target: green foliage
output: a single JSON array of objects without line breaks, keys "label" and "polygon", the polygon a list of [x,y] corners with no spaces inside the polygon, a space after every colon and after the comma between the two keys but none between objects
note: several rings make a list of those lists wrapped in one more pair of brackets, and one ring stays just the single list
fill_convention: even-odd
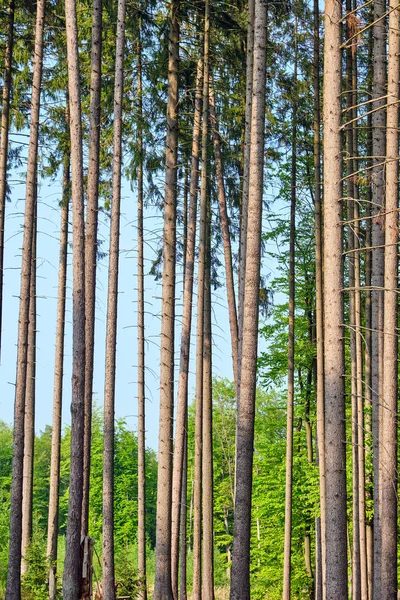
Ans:
[{"label": "green foliage", "polygon": [[43,535],[36,526],[36,530],[33,536],[32,541],[28,549],[26,558],[28,567],[27,573],[23,575],[21,584],[22,588],[22,597],[26,600],[46,600],[48,597],[48,588],[47,584],[48,576],[48,562],[46,558],[46,545]]}]

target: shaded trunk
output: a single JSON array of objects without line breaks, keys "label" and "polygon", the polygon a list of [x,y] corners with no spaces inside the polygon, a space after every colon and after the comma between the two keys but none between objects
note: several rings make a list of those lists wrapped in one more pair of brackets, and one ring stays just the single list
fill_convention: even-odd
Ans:
[{"label": "shaded trunk", "polygon": [[82,502],[83,488],[84,420],[85,371],[85,247],[84,200],[81,105],[76,4],[74,0],[66,0],[65,7],[67,39],[68,84],[70,121],[72,216],[72,238],[73,252],[72,256],[73,274],[72,294],[73,302],[73,340],[71,426],[70,480],[69,491],[68,516],[66,534],[66,548],[63,578],[63,600],[77,600],[80,590],[81,572],[80,561]]},{"label": "shaded trunk", "polygon": [[1,128],[0,147],[0,355],[1,353],[2,325],[3,299],[4,250],[5,209],[6,205],[7,177],[8,144],[10,100],[11,92],[13,51],[14,43],[14,30],[15,0],[10,0],[8,8],[7,39],[5,53],[5,61],[2,100]]},{"label": "shaded trunk", "polygon": [[258,338],[258,311],[260,272],[262,207],[263,187],[265,106],[266,28],[266,5],[259,0],[255,1],[254,33],[254,56],[249,179],[249,198],[246,249],[245,292],[243,311],[243,334],[241,364],[240,400],[237,418],[236,441],[236,482],[234,532],[230,596],[230,600],[250,600],[250,535],[252,476],[256,379],[257,346]]},{"label": "shaded trunk", "polygon": [[24,423],[26,391],[28,337],[31,273],[32,249],[36,196],[38,147],[39,131],[40,96],[42,77],[44,20],[45,4],[43,0],[38,0],[36,17],[35,40],[33,63],[33,75],[31,105],[30,132],[26,181],[26,192],[22,257],[20,297],[17,351],[17,364],[14,418],[13,452],[11,498],[9,555],[6,594],[7,600],[20,600],[21,593],[20,571],[21,567],[22,506],[23,467],[24,449]]},{"label": "shaded trunk", "polygon": [[85,266],[86,278],[85,301],[86,322],[85,341],[86,345],[85,368],[85,401],[84,450],[83,483],[82,522],[81,532],[83,536],[88,535],[89,517],[89,497],[91,442],[92,404],[93,384],[94,354],[96,273],[97,253],[98,194],[99,189],[100,119],[101,87],[102,24],[102,0],[94,0],[93,5],[92,28],[91,70],[90,81],[90,130],[89,163],[87,181],[87,198],[85,244]]},{"label": "shaded trunk", "polygon": [[188,470],[187,433],[187,421],[185,427],[184,456],[183,462],[182,477],[181,505],[180,522],[180,560],[179,558],[180,566],[180,600],[187,600],[187,474]]},{"label": "shaded trunk", "polygon": [[59,262],[58,281],[57,308],[54,378],[53,408],[51,454],[49,504],[47,542],[47,557],[49,561],[49,600],[57,600],[57,584],[56,580],[57,564],[58,521],[59,503],[60,459],[63,383],[65,316],[67,268],[68,244],[68,230],[70,170],[70,156],[68,152],[64,157],[63,176],[63,195],[61,203],[61,216]]},{"label": "shaded trunk", "polygon": [[168,600],[173,598],[171,584],[171,513],[172,491],[172,451],[174,400],[174,336],[175,314],[175,262],[176,228],[177,174],[178,128],[178,75],[179,53],[179,22],[178,18],[179,0],[173,0],[170,6],[170,19],[168,83],[166,158],[166,169],[164,211],[163,280],[162,295],[162,310],[160,372],[160,406],[159,429],[156,533],[156,564],[154,600]]}]

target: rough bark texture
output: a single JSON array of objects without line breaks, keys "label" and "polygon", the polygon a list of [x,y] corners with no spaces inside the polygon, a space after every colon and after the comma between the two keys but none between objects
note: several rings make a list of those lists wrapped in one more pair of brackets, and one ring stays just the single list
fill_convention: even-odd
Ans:
[{"label": "rough bark texture", "polygon": [[21,551],[22,557],[21,570],[21,574],[25,574],[28,570],[27,555],[32,537],[33,515],[32,516],[33,486],[34,451],[35,433],[35,391],[36,387],[35,383],[36,371],[36,259],[37,237],[37,185],[36,192],[34,223],[32,235],[32,245],[30,290],[27,366],[25,398],[24,444],[23,479],[22,502],[22,544]]},{"label": "rough bark texture", "polygon": [[73,343],[71,422],[70,484],[69,490],[68,517],[66,535],[66,549],[63,578],[63,600],[74,600],[78,598],[80,587],[80,547],[83,487],[84,419],[85,369],[85,250],[82,135],[77,18],[75,0],[66,0],[65,5],[67,40],[68,82],[70,120],[72,201],[73,287],[72,293],[73,301]]},{"label": "rough bark texture", "polygon": [[324,334],[325,447],[326,509],[326,530],[325,534],[326,554],[326,600],[348,599],[347,584],[346,463],[345,442],[345,422],[343,328],[343,306],[342,291],[343,285],[342,262],[341,207],[341,143],[340,128],[341,106],[341,81],[340,32],[341,4],[336,0],[327,0],[325,7],[324,82],[324,227]]},{"label": "rough bark texture", "polygon": [[172,600],[171,575],[171,511],[172,489],[172,451],[174,392],[174,335],[175,313],[175,262],[176,228],[177,170],[178,126],[178,75],[179,53],[179,24],[178,20],[179,0],[173,0],[170,7],[170,24],[169,47],[167,119],[166,160],[166,170],[164,212],[163,281],[162,294],[162,310],[160,372],[160,413],[158,451],[157,514],[156,521],[156,566],[154,600]]},{"label": "rough bark texture", "polygon": [[114,558],[114,435],[115,401],[116,352],[117,332],[119,249],[122,152],[122,109],[124,73],[125,26],[126,0],[118,0],[118,8],[116,42],[116,53],[114,95],[113,147],[112,199],[109,261],[108,293],[106,333],[105,374],[104,405],[103,503],[102,583],[104,600],[116,600]]},{"label": "rough bark texture", "polygon": [[396,333],[398,322],[398,241],[399,237],[398,198],[399,189],[398,182],[399,141],[398,128],[399,124],[398,109],[399,96],[400,16],[398,0],[391,0],[389,15],[388,76],[386,166],[386,194],[384,288],[384,339],[382,413],[381,446],[381,538],[382,542],[381,567],[381,600],[393,600],[397,598],[397,463],[398,357],[398,341]]},{"label": "rough bark texture", "polygon": [[44,0],[39,0],[37,4],[34,55],[33,60],[33,76],[31,106],[30,133],[26,182],[26,192],[22,257],[20,297],[17,350],[16,390],[15,394],[13,452],[10,523],[9,557],[6,592],[7,600],[20,600],[21,592],[20,572],[21,566],[22,506],[23,467],[24,447],[24,429],[25,397],[27,370],[27,358],[30,292],[32,245],[36,197],[36,187],[40,102],[40,96],[42,76],[44,18],[45,6]]},{"label": "rough bark texture", "polygon": [[12,74],[11,70],[12,66],[14,41],[14,28],[15,0],[10,0],[8,8],[7,39],[5,54],[5,61],[2,100],[1,128],[0,149],[0,354],[1,352],[2,324],[3,300],[3,284],[4,262],[4,238],[6,197],[7,183],[7,169],[8,147],[10,97],[11,92]]},{"label": "rough bark texture", "polygon": [[258,335],[258,311],[260,268],[260,251],[263,187],[266,67],[266,6],[261,0],[255,1],[254,37],[254,56],[250,154],[249,173],[249,197],[246,251],[245,286],[242,353],[241,364],[240,402],[237,419],[236,442],[236,484],[234,530],[230,596],[230,600],[250,600],[250,579],[249,575],[252,472],[253,455],[257,349]]},{"label": "rough bark texture", "polygon": [[190,198],[185,260],[182,325],[180,356],[180,369],[178,385],[176,431],[175,439],[173,471],[172,506],[171,565],[172,588],[175,600],[178,594],[179,534],[182,488],[182,475],[185,447],[187,443],[187,434],[186,430],[188,398],[188,385],[193,294],[193,283],[195,252],[197,205],[199,168],[202,91],[203,62],[202,55],[198,61],[197,69],[192,148],[190,187]]},{"label": "rough bark texture", "polygon": [[102,0],[94,0],[93,5],[90,96],[90,130],[89,163],[87,179],[87,198],[85,244],[85,267],[86,279],[85,300],[86,322],[85,340],[86,346],[85,369],[85,401],[84,448],[82,519],[81,531],[83,536],[88,535],[91,438],[92,404],[94,357],[95,307],[97,248],[98,198],[99,176],[100,128],[101,78],[102,32]]},{"label": "rough bark texture", "polygon": [[49,562],[49,600],[57,600],[57,586],[56,582],[57,562],[58,521],[59,495],[61,427],[64,356],[64,342],[67,268],[68,242],[69,189],[70,177],[70,157],[69,153],[64,156],[63,187],[63,194],[61,210],[60,243],[58,281],[57,308],[54,377],[52,431],[50,477],[49,506],[47,541],[47,555]]}]

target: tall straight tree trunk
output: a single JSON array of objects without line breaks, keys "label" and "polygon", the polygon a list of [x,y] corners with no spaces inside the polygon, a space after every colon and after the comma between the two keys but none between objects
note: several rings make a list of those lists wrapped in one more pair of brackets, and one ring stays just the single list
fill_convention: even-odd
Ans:
[{"label": "tall straight tree trunk", "polygon": [[170,20],[168,80],[167,125],[166,152],[166,169],[164,211],[163,281],[162,294],[162,310],[160,370],[160,409],[158,455],[157,504],[156,529],[156,564],[154,600],[172,600],[171,573],[171,513],[172,491],[172,453],[174,394],[174,336],[175,314],[175,270],[177,179],[178,119],[178,76],[179,54],[179,0],[172,0],[170,7]]},{"label": "tall straight tree trunk", "polygon": [[[254,35],[255,0],[248,0],[248,22],[247,37],[246,60],[246,89],[245,122],[244,159],[240,230],[240,237],[239,246],[240,250],[239,263],[238,286],[238,380],[240,382],[244,309],[245,281],[246,255],[247,223],[248,213],[250,152],[253,88]],[[238,396],[236,401],[239,402]]]},{"label": "tall straight tree trunk", "polygon": [[47,543],[47,557],[49,561],[49,600],[57,600],[57,584],[56,580],[57,564],[58,521],[59,503],[60,457],[63,382],[65,317],[67,269],[68,241],[68,230],[70,171],[70,155],[68,151],[64,156],[61,210],[60,243],[59,258],[57,306],[54,378],[52,433],[50,475],[49,507],[48,520]]},{"label": "tall straight tree trunk", "polygon": [[296,233],[296,197],[297,193],[296,182],[297,171],[296,167],[297,153],[297,54],[297,17],[296,20],[294,36],[294,68],[293,91],[292,126],[291,186],[290,221],[289,262],[289,304],[288,327],[288,373],[287,406],[286,449],[286,469],[285,502],[284,549],[283,584],[283,600],[290,600],[291,594],[291,558],[292,536],[292,491],[293,469],[293,437],[294,415],[295,357],[295,255]]},{"label": "tall straight tree trunk", "polygon": [[114,435],[115,401],[116,350],[117,332],[118,288],[119,254],[121,188],[122,150],[122,111],[124,75],[125,26],[126,12],[126,0],[118,0],[114,94],[113,151],[112,194],[108,289],[106,337],[105,372],[104,407],[104,449],[103,472],[103,519],[102,568],[103,573],[102,586],[104,600],[116,600],[115,582],[114,555]]},{"label": "tall straight tree trunk", "polygon": [[204,336],[203,359],[203,407],[202,416],[203,420],[202,429],[202,473],[203,489],[202,504],[203,526],[203,547],[202,592],[201,600],[214,600],[214,567],[213,494],[213,454],[212,431],[212,332],[211,309],[211,279],[210,275],[211,269],[211,215],[210,204],[208,200],[208,221],[206,229],[206,262],[204,292]]},{"label": "tall straight tree trunk", "polygon": [[325,402],[325,441],[326,525],[325,539],[326,549],[326,600],[348,599],[347,585],[346,498],[345,408],[343,375],[344,371],[343,332],[343,302],[342,295],[343,281],[342,264],[341,203],[341,141],[340,128],[341,106],[341,75],[340,32],[341,6],[338,0],[326,0],[325,9],[324,80],[324,227],[324,307],[324,380]]},{"label": "tall straight tree trunk", "polygon": [[263,187],[265,107],[266,61],[266,36],[267,14],[265,4],[260,0],[256,0],[254,16],[254,55],[250,153],[249,172],[249,193],[246,250],[245,287],[241,368],[240,399],[237,419],[236,440],[236,483],[234,529],[230,596],[230,600],[250,600],[250,535],[251,513],[252,472],[253,456],[257,351],[258,335],[258,311],[261,249],[261,234]]},{"label": "tall straight tree trunk", "polygon": [[382,453],[380,457],[381,469],[381,534],[382,544],[381,567],[381,600],[391,600],[397,597],[398,587],[397,564],[397,488],[398,478],[397,474],[398,378],[398,340],[396,335],[398,324],[398,245],[399,227],[398,204],[399,186],[398,181],[399,139],[398,128],[399,124],[398,107],[399,99],[400,37],[400,13],[398,0],[390,0],[389,23],[387,108],[386,179],[385,255],[384,284],[384,339],[382,413],[381,447]]},{"label": "tall straight tree trunk", "polygon": [[3,284],[4,262],[4,241],[5,215],[7,180],[8,137],[9,131],[9,121],[10,101],[12,77],[12,68],[14,41],[14,28],[15,0],[10,0],[8,8],[7,39],[5,54],[5,61],[2,100],[1,128],[0,147],[0,356],[1,354],[2,324],[3,300]]},{"label": "tall straight tree trunk", "polygon": [[197,208],[199,165],[202,94],[203,60],[202,55],[198,60],[197,68],[191,166],[190,183],[190,197],[185,262],[182,325],[180,356],[180,368],[177,399],[177,414],[173,469],[172,504],[171,557],[171,567],[172,589],[175,600],[178,596],[179,546],[179,534],[182,491],[182,471],[184,467],[184,456],[187,443],[187,422],[188,388],[193,292]]},{"label": "tall straight tree trunk", "polygon": [[193,544],[193,587],[192,596],[193,600],[201,600],[202,596],[202,529],[203,457],[203,412],[204,390],[204,365],[203,350],[204,346],[205,298],[205,284],[207,253],[207,241],[208,195],[209,191],[208,182],[208,126],[209,104],[209,53],[210,31],[210,0],[205,0],[204,31],[203,99],[202,114],[201,182],[198,264],[197,278],[198,282],[197,307],[196,360],[196,392],[194,469],[194,521]]},{"label": "tall straight tree trunk", "polygon": [[79,594],[81,577],[80,568],[80,550],[82,515],[83,481],[85,368],[85,245],[84,198],[80,85],[76,4],[75,0],[66,0],[65,6],[67,41],[68,82],[69,100],[72,183],[72,234],[73,256],[73,354],[72,373],[71,436],[70,480],[69,491],[68,516],[66,534],[66,549],[63,578],[63,600],[76,600]]},{"label": "tall straight tree trunk", "polygon": [[32,236],[31,270],[28,339],[27,366],[25,400],[24,447],[22,505],[22,544],[21,551],[22,557],[21,574],[27,573],[29,566],[27,560],[27,554],[32,537],[33,519],[33,486],[34,464],[35,425],[36,353],[36,259],[37,237],[37,184],[36,191],[34,222]]},{"label": "tall straight tree trunk", "polygon": [[143,140],[142,75],[141,20],[138,31],[138,56],[137,60],[138,70],[138,149],[139,155],[138,178],[138,232],[137,236],[138,242],[138,573],[140,581],[139,600],[147,600],[146,567],[146,493],[145,460],[145,332],[144,309],[144,247],[143,224]]},{"label": "tall straight tree trunk", "polygon": [[380,518],[381,514],[380,505],[380,429],[381,409],[380,388],[381,384],[380,357],[383,353],[382,341],[383,319],[384,310],[382,289],[384,284],[384,253],[385,233],[382,224],[382,211],[384,211],[384,157],[386,153],[385,115],[386,93],[386,23],[384,17],[386,9],[386,0],[373,0],[374,14],[373,83],[372,88],[374,109],[381,108],[372,114],[372,153],[374,157],[371,183],[372,191],[372,235],[371,292],[371,380],[372,402],[373,456],[374,486],[374,521],[373,525],[374,535],[373,586],[373,598],[381,598],[381,531]]},{"label": "tall straight tree trunk", "polygon": [[21,583],[20,579],[21,561],[23,466],[24,450],[24,424],[26,389],[29,316],[31,273],[32,247],[36,199],[37,167],[41,84],[42,80],[44,16],[45,6],[44,0],[38,0],[36,18],[31,105],[30,133],[26,182],[26,192],[22,257],[18,336],[17,366],[14,417],[13,455],[12,474],[10,524],[9,558],[6,591],[6,600],[21,600]]},{"label": "tall straight tree trunk", "polygon": [[317,451],[316,458],[319,469],[320,518],[316,528],[316,569],[315,600],[321,600],[325,599],[325,526],[326,522],[325,449],[324,383],[324,362],[323,289],[323,275],[322,216],[321,171],[321,155],[320,132],[321,113],[320,108],[320,60],[319,7],[318,0],[314,0],[313,72],[314,118],[314,171],[315,185],[314,189],[315,201],[315,222],[316,300],[316,357],[317,361],[316,376],[317,445]]},{"label": "tall straight tree trunk", "polygon": [[89,161],[87,185],[87,194],[85,252],[85,268],[86,278],[85,301],[86,320],[85,342],[86,346],[85,369],[85,398],[84,449],[83,484],[82,523],[81,531],[83,536],[88,535],[89,515],[89,494],[90,472],[92,408],[94,355],[95,315],[95,307],[97,248],[98,206],[99,176],[101,81],[102,31],[102,0],[94,0],[93,5],[92,28],[91,70],[90,81],[90,132]]},{"label": "tall straight tree trunk", "polygon": [[179,588],[180,600],[187,600],[187,551],[188,547],[187,542],[187,485],[188,463],[187,431],[187,422],[186,420],[185,429],[184,452],[182,475],[181,505],[180,518],[180,545],[179,550],[180,554],[179,563],[180,568],[179,573],[180,584]]},{"label": "tall straight tree trunk", "polygon": [[228,304],[232,351],[233,369],[234,379],[237,398],[239,389],[238,372],[238,325],[235,293],[232,260],[232,254],[230,233],[223,173],[223,168],[218,127],[218,123],[215,111],[215,97],[212,84],[210,87],[210,118],[213,137],[214,151],[218,193],[219,209],[220,219],[224,248],[227,296]]}]

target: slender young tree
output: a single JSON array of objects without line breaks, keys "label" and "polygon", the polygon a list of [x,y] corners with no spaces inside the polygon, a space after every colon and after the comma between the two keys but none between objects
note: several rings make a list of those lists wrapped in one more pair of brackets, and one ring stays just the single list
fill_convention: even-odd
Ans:
[{"label": "slender young tree", "polygon": [[63,600],[76,600],[79,594],[81,581],[80,564],[80,550],[82,515],[84,431],[85,359],[85,249],[84,226],[84,198],[81,107],[77,17],[75,0],[66,0],[65,7],[67,42],[68,82],[70,123],[71,165],[73,270],[73,341],[71,425],[70,483],[69,488],[68,515],[66,534],[66,549],[63,578]]},{"label": "slender young tree", "polygon": [[32,245],[30,287],[29,322],[28,331],[27,368],[26,380],[25,403],[24,438],[24,448],[22,504],[22,544],[21,551],[22,557],[21,574],[27,573],[28,569],[27,554],[32,538],[33,514],[33,491],[35,427],[36,353],[36,261],[37,235],[37,184],[36,191],[34,222],[32,234]]},{"label": "slender young tree", "polygon": [[20,577],[21,563],[23,463],[24,453],[24,427],[28,339],[32,249],[36,196],[37,168],[40,104],[40,97],[42,78],[43,56],[43,39],[45,4],[44,0],[39,0],[37,4],[33,66],[33,74],[31,104],[30,131],[26,180],[26,192],[22,257],[20,297],[18,334],[17,368],[14,414],[13,462],[12,471],[9,557],[6,592],[6,600],[21,600],[21,582]]},{"label": "slender young tree", "polygon": [[241,364],[240,400],[237,418],[236,443],[236,484],[232,565],[230,595],[230,600],[250,600],[250,537],[253,452],[258,328],[258,307],[260,271],[264,152],[266,61],[266,5],[260,0],[256,0],[254,14],[254,47],[251,134],[249,170],[249,194],[246,251],[245,286]]},{"label": "slender young tree", "polygon": [[89,163],[87,179],[87,197],[85,243],[85,268],[86,278],[85,301],[86,305],[85,338],[86,349],[85,368],[85,401],[84,448],[83,483],[82,522],[82,535],[88,535],[89,508],[90,457],[91,451],[91,427],[93,384],[94,353],[95,313],[95,299],[96,285],[97,245],[99,178],[100,128],[102,34],[102,0],[94,0],[93,5],[92,28],[91,69],[90,80],[90,128]]},{"label": "slender young tree", "polygon": [[113,155],[112,194],[108,289],[106,337],[105,372],[104,407],[103,494],[103,527],[102,562],[103,572],[102,587],[104,600],[116,600],[114,556],[114,437],[116,360],[118,284],[121,184],[122,152],[122,111],[124,75],[125,28],[126,12],[126,0],[119,0],[117,22],[115,76],[114,88]]},{"label": "slender young tree", "polygon": [[60,455],[63,383],[64,359],[65,310],[66,302],[67,261],[68,251],[68,227],[70,184],[70,153],[66,152],[63,163],[63,174],[61,210],[60,241],[59,260],[57,306],[54,376],[53,408],[50,477],[49,505],[47,539],[47,557],[49,561],[49,600],[57,600],[57,583],[56,579],[57,567],[59,495],[60,467]]},{"label": "slender young tree", "polygon": [[381,541],[382,545],[381,564],[381,600],[390,600],[396,598],[398,592],[397,559],[397,469],[398,351],[397,329],[398,321],[398,247],[399,217],[398,213],[399,193],[398,175],[399,145],[398,129],[399,125],[398,106],[399,98],[400,40],[400,8],[398,0],[390,0],[389,21],[387,108],[386,155],[386,196],[385,229],[384,291],[384,324],[382,418],[380,463],[381,471]]},{"label": "slender young tree", "polygon": [[156,521],[156,566],[154,600],[172,600],[171,575],[171,511],[172,489],[172,452],[174,389],[174,335],[175,313],[175,261],[176,227],[177,173],[178,127],[178,76],[179,54],[179,0],[172,0],[170,7],[170,22],[168,76],[167,126],[166,149],[166,169],[164,211],[163,280],[162,295],[162,310],[160,372],[160,416],[158,450],[157,514]]},{"label": "slender young tree", "polygon": [[294,407],[295,371],[295,256],[296,234],[296,221],[297,171],[296,167],[297,153],[297,80],[298,58],[297,33],[297,17],[296,20],[294,34],[294,68],[293,91],[292,127],[291,186],[290,222],[289,256],[289,296],[288,363],[287,413],[286,444],[286,474],[285,497],[285,522],[284,547],[283,594],[283,600],[290,600],[291,594],[291,557],[292,535],[292,494],[293,472],[293,441]]},{"label": "slender young tree", "polygon": [[345,412],[343,373],[344,369],[343,342],[343,305],[342,292],[343,284],[342,263],[341,208],[341,140],[340,129],[341,107],[341,68],[340,37],[341,6],[339,0],[327,0],[325,8],[324,79],[324,100],[323,109],[324,131],[324,282],[324,380],[325,402],[325,438],[326,524],[325,538],[326,552],[326,600],[347,599],[347,547],[346,492]]},{"label": "slender young tree", "polygon": [[14,30],[15,0],[10,0],[8,8],[7,39],[5,54],[5,61],[2,100],[1,128],[0,147],[0,354],[1,352],[2,326],[3,297],[4,249],[5,208],[6,205],[8,143],[9,125],[10,100],[11,92],[13,51],[14,45]]},{"label": "slender young tree", "polygon": [[[187,228],[184,280],[182,324],[180,356],[180,368],[178,385],[176,430],[173,466],[172,509],[171,554],[171,566],[172,588],[175,600],[178,596],[179,538],[181,503],[183,492],[182,472],[184,467],[184,457],[187,440],[187,427],[188,385],[193,296],[193,284],[195,251],[199,167],[202,96],[203,60],[201,55],[198,61],[197,68],[192,147],[189,200],[189,212]],[[186,498],[186,488],[183,494]]]}]

